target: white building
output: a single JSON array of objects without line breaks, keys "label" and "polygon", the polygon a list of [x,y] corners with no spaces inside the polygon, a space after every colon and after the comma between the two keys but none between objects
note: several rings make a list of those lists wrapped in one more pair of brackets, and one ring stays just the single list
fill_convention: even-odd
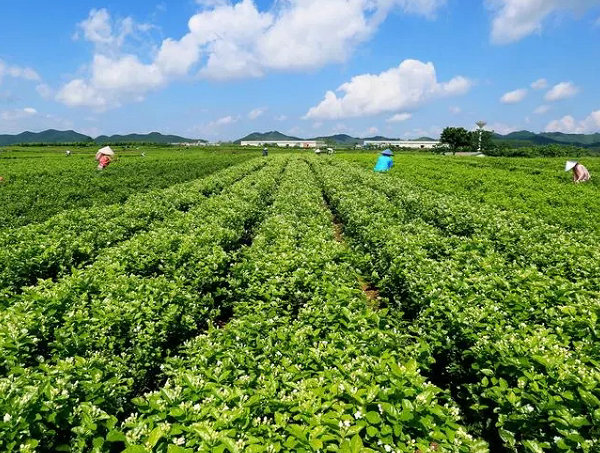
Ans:
[{"label": "white building", "polygon": [[241,141],[241,146],[273,146],[295,148],[311,148],[324,147],[325,143],[321,141],[309,140],[291,140],[287,141],[269,140],[265,140],[263,141]]},{"label": "white building", "polygon": [[364,146],[381,147],[399,147],[403,148],[426,149],[431,149],[438,145],[440,145],[440,141],[410,140],[384,140],[380,141],[370,140],[364,140]]}]

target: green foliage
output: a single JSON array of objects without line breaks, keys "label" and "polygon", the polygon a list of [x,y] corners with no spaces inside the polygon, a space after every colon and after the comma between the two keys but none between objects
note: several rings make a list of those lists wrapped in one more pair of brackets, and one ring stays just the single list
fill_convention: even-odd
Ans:
[{"label": "green foliage", "polygon": [[[488,452],[487,441],[508,451],[599,451],[600,383],[598,336],[600,254],[592,219],[569,222],[559,199],[571,190],[588,190],[562,181],[562,169],[537,169],[542,160],[409,156],[386,175],[370,172],[374,155],[351,155],[352,164],[339,157],[276,155],[241,163],[198,180],[142,193],[111,209],[74,209],[43,222],[0,234],[0,281],[4,294],[0,328],[0,451],[253,452]],[[377,288],[375,300],[368,300],[365,281]],[[106,230],[98,240],[94,234],[104,225]]]},{"label": "green foliage", "polygon": [[598,152],[588,149],[567,145],[552,145],[533,146],[513,148],[505,146],[486,148],[485,153],[492,156],[511,157],[564,157],[566,158],[580,156],[598,156]]},{"label": "green foliage", "polygon": [[182,153],[148,150],[146,158],[139,157],[142,150],[131,152],[117,151],[117,159],[103,172],[96,171],[96,163],[93,158],[96,149],[84,149],[73,148],[74,154],[66,159],[64,152],[54,154],[35,152],[22,153],[18,152],[0,152],[1,176],[5,179],[0,185],[0,204],[4,207],[0,212],[0,229],[17,227],[46,220],[51,216],[67,209],[124,203],[133,194],[199,178],[217,170],[250,158],[250,154],[226,154],[220,157],[213,152],[197,151]]},{"label": "green foliage", "polygon": [[472,143],[471,133],[465,129],[461,127],[446,127],[442,132],[440,136],[440,143],[448,145],[453,152],[470,147]]}]

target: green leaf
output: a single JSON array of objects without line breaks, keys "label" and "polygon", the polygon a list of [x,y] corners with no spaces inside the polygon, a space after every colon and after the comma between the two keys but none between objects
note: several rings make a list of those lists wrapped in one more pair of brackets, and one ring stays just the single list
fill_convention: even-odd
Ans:
[{"label": "green leaf", "polygon": [[364,445],[363,444],[361,437],[357,434],[352,439],[350,443],[351,452],[354,453],[360,453],[360,452]]},{"label": "green leaf", "polygon": [[366,415],[365,417],[369,423],[373,425],[378,424],[382,421],[381,420],[380,414],[374,411],[369,411]]},{"label": "green leaf", "polygon": [[116,430],[110,430],[106,437],[106,440],[110,442],[125,442],[126,438],[124,434],[120,431]]}]

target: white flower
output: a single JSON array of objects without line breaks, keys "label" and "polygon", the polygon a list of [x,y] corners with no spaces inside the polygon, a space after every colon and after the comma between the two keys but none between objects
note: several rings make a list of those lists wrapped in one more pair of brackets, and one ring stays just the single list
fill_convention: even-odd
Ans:
[{"label": "white flower", "polygon": [[3,418],[3,420],[6,424],[7,423],[12,419],[12,416],[10,414],[6,413]]},{"label": "white flower", "polygon": [[359,419],[363,417],[363,415],[361,411],[360,412],[360,408],[354,415],[355,419]]},{"label": "white flower", "polygon": [[390,452],[392,451],[392,447],[389,445],[385,444],[384,447],[384,448],[386,452]]}]

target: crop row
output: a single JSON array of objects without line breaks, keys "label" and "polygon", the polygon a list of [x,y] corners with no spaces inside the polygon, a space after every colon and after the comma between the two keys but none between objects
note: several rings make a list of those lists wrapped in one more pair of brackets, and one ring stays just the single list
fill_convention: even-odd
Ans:
[{"label": "crop row", "polygon": [[0,189],[0,205],[4,206],[0,213],[0,229],[7,229],[45,221],[50,217],[68,209],[117,204],[122,203],[135,194],[167,187],[174,184],[197,179],[213,172],[244,161],[250,158],[250,154],[227,154],[191,151],[185,152],[163,151],[149,151],[147,157],[143,158],[138,153],[118,153],[120,158],[105,172],[96,172],[92,153],[65,158],[63,154],[52,156],[40,150],[21,158],[21,153],[14,153],[15,158],[0,157],[1,173],[5,180]]},{"label": "crop row", "polygon": [[40,279],[54,279],[70,272],[75,267],[80,267],[92,261],[100,251],[127,239],[140,232],[159,226],[164,221],[186,212],[205,200],[207,196],[217,194],[226,187],[250,172],[260,167],[262,163],[254,160],[218,172],[201,180],[176,185],[171,187],[134,196],[122,205],[113,205],[66,211],[40,224],[34,224],[12,230],[6,230],[0,233],[0,299],[4,306],[9,305],[14,295],[20,292],[22,286],[33,285]]},{"label": "crop row", "polygon": [[[478,216],[470,209],[445,197],[419,191],[402,181],[371,175],[366,170],[353,171],[350,165],[315,162],[329,198],[358,250],[369,255],[363,263],[383,290],[405,314],[410,330],[428,343],[436,363],[429,369],[434,380],[451,388],[454,397],[466,407],[473,427],[506,447],[527,451],[562,450],[594,451],[598,446],[600,419],[600,401],[596,322],[598,313],[597,277],[592,273],[597,264],[581,255],[580,269],[576,269],[576,255],[566,246],[567,235],[557,242],[528,244],[527,240],[543,237],[545,226],[532,220],[529,231],[522,215],[511,220],[510,214],[488,210]],[[558,257],[569,257],[574,260],[562,268],[566,276],[560,278]],[[548,226],[547,237],[559,238],[554,228]]]},{"label": "crop row", "polygon": [[583,349],[595,358],[600,359],[597,348],[596,315],[600,307],[600,252],[594,247],[583,247],[578,236],[523,215],[498,210],[488,207],[477,209],[458,197],[449,197],[418,189],[411,185],[391,178],[379,178],[375,175],[340,164],[340,169],[348,178],[357,181],[374,191],[373,196],[385,199],[391,205],[387,215],[404,221],[416,220],[427,223],[422,232],[431,231],[442,238],[441,242],[432,240],[425,245],[430,256],[456,264],[475,256],[486,260],[487,265],[494,269],[495,282],[488,278],[489,289],[504,279],[510,282],[509,288],[513,291],[524,290],[520,297],[526,304],[515,302],[513,298],[501,299],[501,303],[507,303],[513,320],[528,323],[539,323],[559,329],[572,342],[577,342],[577,349]]},{"label": "crop row", "polygon": [[[490,204],[512,212],[519,212],[534,216],[547,222],[573,231],[582,230],[588,234],[596,232],[600,217],[598,208],[597,190],[594,179],[584,185],[573,185],[570,173],[563,172],[564,159],[524,159],[512,158],[474,159],[431,156],[412,156],[398,156],[393,176],[411,181],[423,189],[430,189],[440,193],[463,196],[473,203],[480,205]],[[373,165],[372,156],[363,156],[351,155],[349,159],[369,167]],[[586,167],[589,163],[584,160]]]},{"label": "crop row", "polygon": [[449,400],[448,394],[428,382],[420,373],[416,362],[407,351],[418,355],[418,343],[381,312],[372,311],[358,286],[348,247],[336,240],[330,211],[324,203],[320,187],[306,163],[294,160],[285,173],[269,215],[259,228],[251,246],[242,252],[241,260],[233,267],[230,275],[233,316],[230,323],[219,329],[212,329],[187,343],[180,356],[169,360],[166,372],[168,380],[164,387],[135,400],[137,411],[102,441],[97,440],[98,450],[124,448],[128,452],[272,452],[276,451],[411,452],[433,449],[457,452],[487,452],[486,444],[470,437],[461,425],[458,410]]},{"label": "crop row", "polygon": [[236,183],[159,228],[140,234],[102,252],[94,263],[52,284],[33,288],[24,293],[20,300],[3,312],[0,321],[0,348],[3,367],[9,374],[0,381],[0,413],[6,414],[0,425],[0,448],[4,451],[56,450],[70,446],[74,450],[87,448],[84,440],[89,432],[103,429],[107,411],[118,416],[126,411],[129,399],[159,378],[161,363],[184,341],[220,316],[219,290],[240,246],[248,239],[253,225],[259,222],[284,165],[284,159],[273,159],[269,165]]}]

